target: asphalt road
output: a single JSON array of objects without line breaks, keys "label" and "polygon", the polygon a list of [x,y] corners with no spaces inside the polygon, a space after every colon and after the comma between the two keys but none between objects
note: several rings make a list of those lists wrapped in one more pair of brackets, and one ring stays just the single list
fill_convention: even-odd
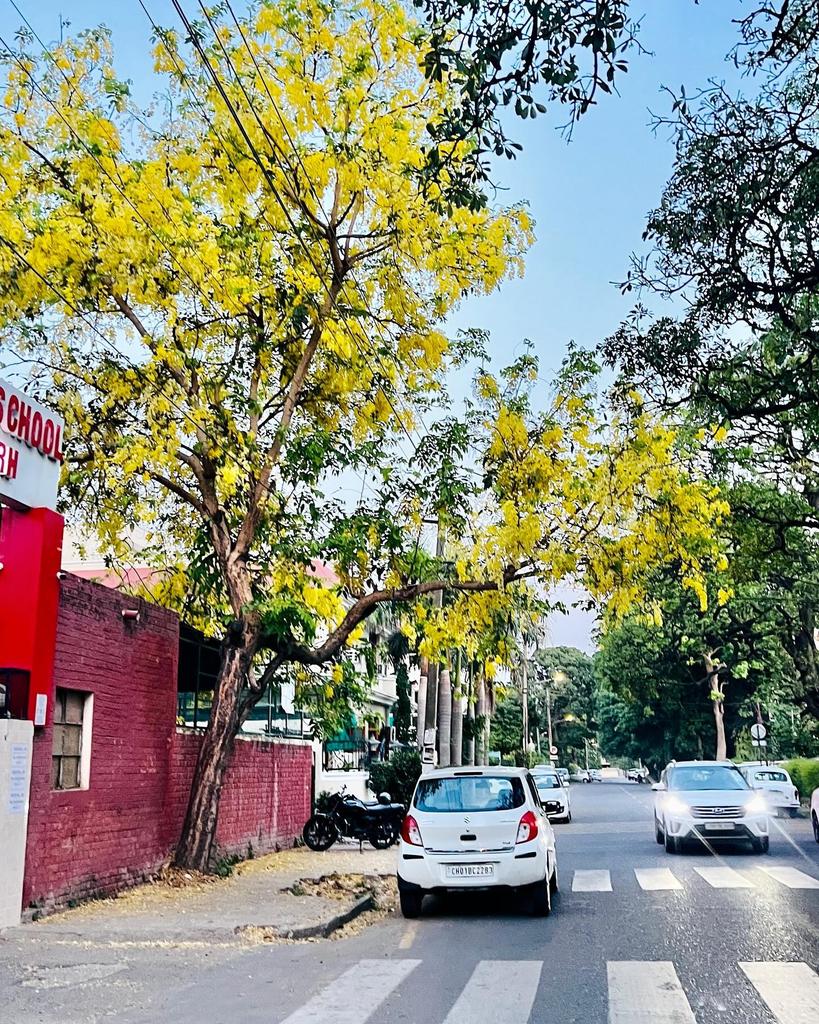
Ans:
[{"label": "asphalt road", "polygon": [[511,897],[477,896],[428,900],[421,920],[408,923],[397,917],[346,940],[260,947],[222,961],[192,958],[185,976],[162,977],[149,1005],[135,1013],[118,1014],[115,983],[109,986],[106,1018],[129,1024],[257,1024],[362,1024],[367,1020],[397,1024],[681,1024],[819,1024],[819,852],[806,821],[776,820],[770,855],[756,855],[741,848],[720,848],[717,857],[704,853],[667,854],[653,839],[651,790],[635,784],[572,785],[574,822],[556,827],[561,891],[550,918],[534,919]]},{"label": "asphalt road", "polygon": [[[718,856],[695,853],[669,855],[653,841],[651,790],[635,784],[573,785],[573,823],[557,827],[561,892],[551,918],[533,920],[513,899],[484,896],[427,901],[423,917],[416,923],[395,919],[344,942],[265,949],[245,955],[241,962],[203,975],[187,990],[169,993],[146,1015],[133,1018],[134,1024],[165,1019],[185,1024],[234,1022],[354,1024],[370,1019],[389,1024],[464,1024],[468,1021],[498,1024],[605,1024],[771,1024],[817,1024],[819,1017],[819,853],[805,821],[778,820],[769,856],[754,855],[743,848],[721,848]],[[671,868],[664,882],[680,888],[653,890],[642,888],[634,869]],[[779,878],[816,888],[792,888],[759,868],[795,868]],[[583,883],[602,886],[602,891],[572,891]],[[642,875],[645,885],[658,882],[658,876]],[[724,880],[741,888],[713,887]],[[588,870],[605,875],[574,875]]]}]

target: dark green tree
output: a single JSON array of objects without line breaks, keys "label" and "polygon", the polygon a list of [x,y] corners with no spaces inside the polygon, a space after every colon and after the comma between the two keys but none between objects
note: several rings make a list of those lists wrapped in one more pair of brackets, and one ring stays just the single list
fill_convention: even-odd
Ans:
[{"label": "dark green tree", "polygon": [[519,696],[512,693],[499,703],[492,718],[489,744],[491,750],[498,750],[504,757],[522,755],[523,730],[522,717],[522,708]]}]

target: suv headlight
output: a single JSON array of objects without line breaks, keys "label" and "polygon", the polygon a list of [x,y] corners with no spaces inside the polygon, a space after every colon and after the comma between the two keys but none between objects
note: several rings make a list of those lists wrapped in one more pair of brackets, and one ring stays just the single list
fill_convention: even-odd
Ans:
[{"label": "suv headlight", "polygon": [[764,797],[757,795],[750,799],[746,805],[746,812],[750,814],[763,814],[767,812],[768,808]]},{"label": "suv headlight", "polygon": [[666,810],[672,814],[688,814],[690,810],[689,806],[675,796],[668,796],[666,803]]}]

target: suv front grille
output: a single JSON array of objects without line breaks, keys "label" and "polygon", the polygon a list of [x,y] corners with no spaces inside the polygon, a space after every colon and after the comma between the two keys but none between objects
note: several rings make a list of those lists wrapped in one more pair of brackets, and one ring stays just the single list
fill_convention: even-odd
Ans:
[{"label": "suv front grille", "polygon": [[745,813],[744,807],[721,807],[699,806],[692,806],[691,811],[694,818],[701,819],[738,819],[744,817]]}]

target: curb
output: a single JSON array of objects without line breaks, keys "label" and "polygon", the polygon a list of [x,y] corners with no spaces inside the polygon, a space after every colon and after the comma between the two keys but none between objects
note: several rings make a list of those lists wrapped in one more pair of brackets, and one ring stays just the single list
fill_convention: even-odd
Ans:
[{"label": "curb", "polygon": [[[375,908],[375,899],[373,894],[369,893],[359,898],[350,908],[322,923],[284,931],[274,928],[269,929],[279,938],[298,941],[314,938],[325,938],[363,913]],[[234,929],[234,934],[238,936],[251,926],[243,925]]]}]

